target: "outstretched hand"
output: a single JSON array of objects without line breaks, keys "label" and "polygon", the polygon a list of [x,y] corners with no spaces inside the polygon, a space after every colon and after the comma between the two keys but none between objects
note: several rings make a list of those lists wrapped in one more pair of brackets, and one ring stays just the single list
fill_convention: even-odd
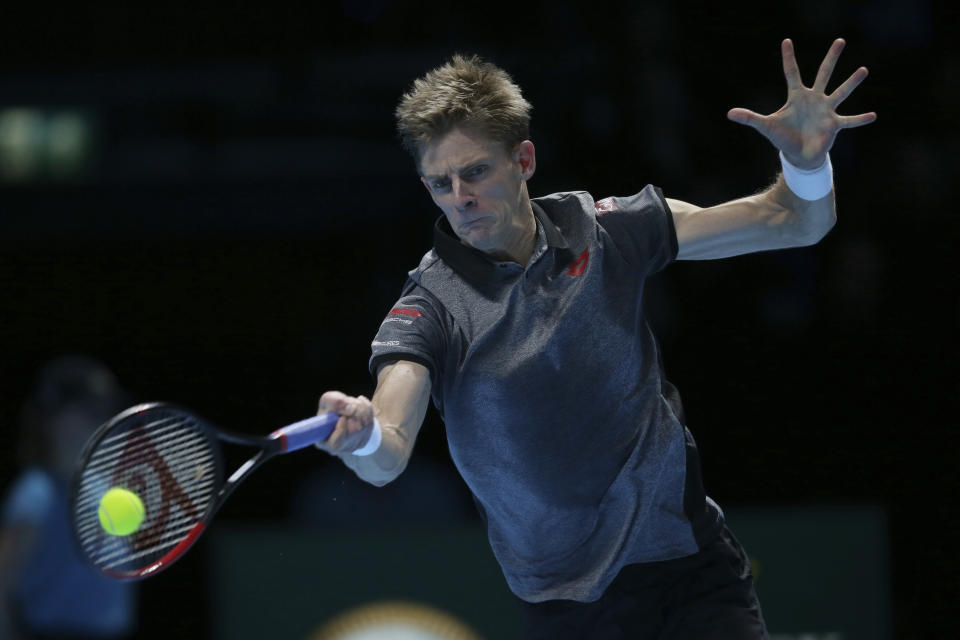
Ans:
[{"label": "outstretched hand", "polygon": [[868,75],[867,67],[860,67],[832,93],[827,95],[825,91],[845,41],[839,38],[834,41],[821,64],[812,88],[805,87],[802,83],[791,40],[785,39],[781,46],[783,65],[788,91],[786,103],[775,113],[765,116],[743,108],[733,108],[727,113],[729,120],[753,127],[781,151],[790,163],[801,169],[816,169],[823,164],[839,130],[867,125],[877,119],[876,112],[850,116],[837,115],[836,109]]}]

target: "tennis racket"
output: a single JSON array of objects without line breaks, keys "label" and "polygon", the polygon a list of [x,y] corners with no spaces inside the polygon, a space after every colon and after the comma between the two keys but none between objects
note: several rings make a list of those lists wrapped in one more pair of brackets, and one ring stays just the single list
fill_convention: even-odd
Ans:
[{"label": "tennis racket", "polygon": [[[332,413],[316,416],[284,427],[263,438],[238,435],[218,429],[186,410],[162,402],[132,406],[101,426],[86,445],[73,479],[70,504],[73,531],[83,556],[106,576],[122,580],[142,579],[157,574],[184,555],[237,486],[265,461],[278,454],[291,452],[325,440],[334,429],[339,415]],[[118,486],[135,493],[143,503],[144,517],[139,530],[128,536],[109,535],[101,526],[98,513],[100,500],[107,490]],[[256,453],[224,479],[223,442],[257,448]]]}]

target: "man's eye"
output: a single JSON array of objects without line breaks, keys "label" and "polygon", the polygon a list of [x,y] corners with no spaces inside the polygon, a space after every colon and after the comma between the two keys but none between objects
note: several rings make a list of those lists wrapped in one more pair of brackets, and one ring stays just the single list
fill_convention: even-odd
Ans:
[{"label": "man's eye", "polygon": [[448,180],[437,180],[432,183],[432,188],[435,190],[442,190],[448,188],[450,184]]},{"label": "man's eye", "polygon": [[470,178],[476,178],[480,177],[484,175],[487,169],[486,165],[479,165],[481,166],[474,167],[470,169],[465,173],[465,177]]}]

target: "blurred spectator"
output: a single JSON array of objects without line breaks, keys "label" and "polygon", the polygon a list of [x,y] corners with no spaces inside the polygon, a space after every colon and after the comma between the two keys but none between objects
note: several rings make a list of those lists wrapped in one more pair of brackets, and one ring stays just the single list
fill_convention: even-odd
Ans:
[{"label": "blurred spectator", "polygon": [[78,456],[95,429],[127,404],[127,398],[111,372],[103,364],[82,356],[65,356],[47,363],[40,371],[36,384],[23,406],[20,421],[20,458],[23,469],[13,482],[3,503],[0,531],[0,638],[32,639],[41,638],[120,638],[131,636],[136,623],[134,586],[107,579],[85,564],[72,539],[69,512],[69,484]]}]

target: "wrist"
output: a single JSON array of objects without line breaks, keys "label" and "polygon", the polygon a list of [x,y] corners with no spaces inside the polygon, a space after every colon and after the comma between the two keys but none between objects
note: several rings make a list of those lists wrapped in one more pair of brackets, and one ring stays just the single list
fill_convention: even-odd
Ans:
[{"label": "wrist", "polygon": [[365,445],[352,452],[351,455],[357,456],[361,457],[371,455],[378,450],[382,441],[382,432],[381,425],[375,416],[374,419],[370,435]]},{"label": "wrist", "polygon": [[783,177],[789,189],[799,198],[811,201],[820,199],[829,194],[833,186],[833,172],[829,154],[827,154],[824,162],[819,168],[811,170],[802,169],[794,165],[787,160],[781,150],[779,156],[783,170]]}]

